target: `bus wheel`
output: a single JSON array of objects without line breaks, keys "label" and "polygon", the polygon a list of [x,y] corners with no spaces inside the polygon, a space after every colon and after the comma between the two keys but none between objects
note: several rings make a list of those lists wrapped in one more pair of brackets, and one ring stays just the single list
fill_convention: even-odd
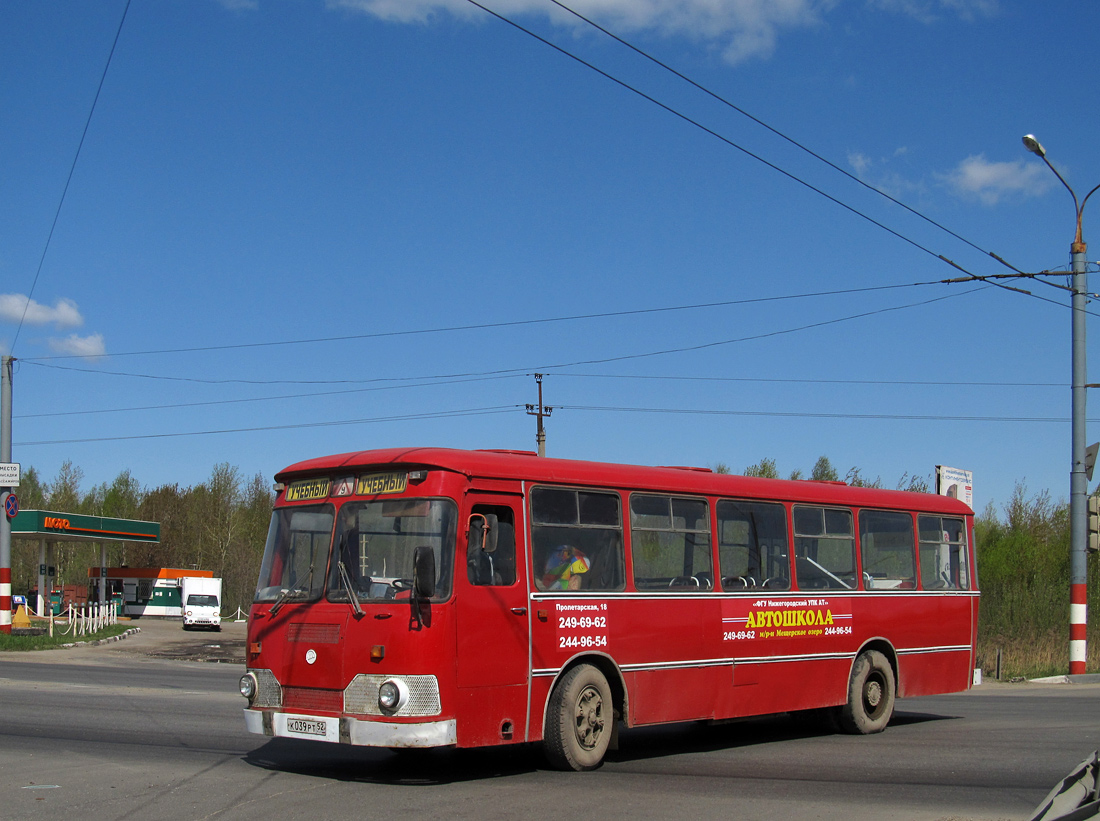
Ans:
[{"label": "bus wheel", "polygon": [[544,737],[545,753],[551,765],[559,769],[580,771],[594,769],[600,764],[610,742],[614,727],[614,709],[610,689],[604,675],[592,665],[581,664],[569,671],[554,689],[548,708]]},{"label": "bus wheel", "polygon": [[849,734],[867,734],[880,732],[886,728],[892,716],[895,697],[895,679],[892,667],[887,659],[881,652],[870,650],[858,655],[853,667],[849,684],[847,704],[841,708],[839,717],[841,728]]}]

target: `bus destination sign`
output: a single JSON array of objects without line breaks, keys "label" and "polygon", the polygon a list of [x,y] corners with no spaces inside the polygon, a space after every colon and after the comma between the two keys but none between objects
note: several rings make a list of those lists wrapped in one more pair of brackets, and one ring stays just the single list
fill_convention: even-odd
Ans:
[{"label": "bus destination sign", "polygon": [[288,486],[285,497],[286,501],[298,501],[322,499],[328,497],[330,486],[330,478],[318,478],[295,482]]},{"label": "bus destination sign", "polygon": [[356,491],[357,495],[373,495],[397,493],[403,492],[407,487],[408,474],[404,472],[392,472],[388,473],[369,474],[360,476]]}]

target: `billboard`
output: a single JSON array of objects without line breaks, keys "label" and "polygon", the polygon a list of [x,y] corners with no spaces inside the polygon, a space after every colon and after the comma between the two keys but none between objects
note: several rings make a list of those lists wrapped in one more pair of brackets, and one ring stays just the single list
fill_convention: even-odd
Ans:
[{"label": "billboard", "polygon": [[974,510],[972,488],[973,482],[972,471],[940,465],[936,465],[936,492],[940,495],[944,495],[961,500]]}]

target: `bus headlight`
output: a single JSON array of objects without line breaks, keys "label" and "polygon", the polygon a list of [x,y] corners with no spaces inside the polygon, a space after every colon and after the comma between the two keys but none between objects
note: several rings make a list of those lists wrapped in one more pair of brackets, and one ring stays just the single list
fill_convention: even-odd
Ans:
[{"label": "bus headlight", "polygon": [[379,686],[378,695],[379,708],[384,712],[392,714],[397,712],[409,702],[409,690],[407,684],[399,679],[388,679]]},{"label": "bus headlight", "polygon": [[251,673],[247,673],[239,680],[239,690],[241,694],[251,702],[255,696],[258,688],[256,677]]}]

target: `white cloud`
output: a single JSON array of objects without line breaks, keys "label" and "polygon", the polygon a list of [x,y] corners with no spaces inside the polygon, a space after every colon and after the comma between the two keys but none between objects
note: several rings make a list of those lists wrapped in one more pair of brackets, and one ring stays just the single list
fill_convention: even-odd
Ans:
[{"label": "white cloud", "polygon": [[860,152],[849,152],[847,159],[849,164],[857,177],[863,178],[872,165],[872,160],[864,154]]},{"label": "white cloud", "polygon": [[102,334],[95,334],[83,337],[73,334],[64,339],[52,338],[47,342],[51,350],[59,354],[79,356],[89,358],[104,356],[106,352]]},{"label": "white cloud", "polygon": [[31,325],[47,325],[52,324],[59,328],[80,327],[84,321],[75,302],[68,299],[59,299],[52,308],[31,300],[27,296],[19,294],[0,294],[0,320]]},{"label": "white cloud", "polygon": [[[666,36],[677,35],[724,44],[723,56],[732,64],[756,57],[767,57],[773,54],[781,29],[819,24],[823,13],[834,6],[838,0],[563,0],[564,4],[587,17],[618,32],[655,31]],[[329,8],[359,11],[387,20],[406,23],[428,23],[446,14],[466,20],[484,18],[485,12],[465,0],[326,0]],[[557,23],[586,27],[582,21],[546,0],[487,0],[486,6],[506,16],[533,14],[548,16]]]},{"label": "white cloud", "polygon": [[868,0],[868,5],[884,11],[906,15],[922,23],[934,23],[946,12],[965,20],[973,20],[979,17],[991,17],[999,13],[999,0]]},{"label": "white cloud", "polygon": [[991,162],[981,154],[970,156],[960,162],[956,168],[947,174],[937,175],[940,180],[956,193],[964,197],[975,197],[987,205],[996,205],[1005,195],[1018,195],[1024,197],[1041,195],[1051,188],[1053,176],[1040,164],[1023,159],[1006,162]]},{"label": "white cloud", "polygon": [[[734,64],[755,58],[765,59],[773,54],[781,34],[790,29],[818,25],[841,0],[562,0],[562,4],[620,34],[642,31],[712,42],[722,46],[725,60]],[[402,23],[430,23],[448,15],[461,20],[486,20],[487,14],[468,0],[326,0],[328,8],[361,12],[385,20]],[[931,23],[948,14],[967,20],[998,14],[1000,0],[865,0],[870,6],[889,13],[906,15],[925,23]],[[548,0],[485,0],[485,6],[511,19],[524,14],[545,16],[557,23],[581,29],[588,27],[581,20]]]}]

